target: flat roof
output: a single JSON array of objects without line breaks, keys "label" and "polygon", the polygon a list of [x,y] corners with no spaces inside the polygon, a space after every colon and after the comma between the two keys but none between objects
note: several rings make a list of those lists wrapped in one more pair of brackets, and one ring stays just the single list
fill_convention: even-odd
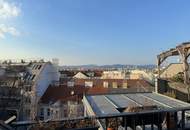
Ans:
[{"label": "flat roof", "polygon": [[110,114],[112,113],[113,114],[119,114],[120,112],[116,109],[117,107],[104,96],[102,95],[98,95],[100,96],[88,96],[87,99],[93,109],[93,111],[97,114],[95,115]]},{"label": "flat roof", "polygon": [[131,107],[153,106],[157,106],[159,109],[164,110],[162,109],[176,108],[181,108],[190,107],[190,104],[165,96],[160,94],[154,93],[132,93],[130,94],[115,94],[97,95],[87,95],[86,98],[92,109],[97,116],[100,116],[110,114],[116,114],[120,113],[118,110],[118,108],[123,108]]}]

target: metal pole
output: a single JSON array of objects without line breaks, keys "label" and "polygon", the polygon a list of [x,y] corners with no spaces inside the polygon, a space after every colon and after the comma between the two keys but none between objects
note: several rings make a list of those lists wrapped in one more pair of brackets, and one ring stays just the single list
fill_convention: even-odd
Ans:
[{"label": "metal pole", "polygon": [[127,130],[127,117],[123,117],[124,125],[125,130]]},{"label": "metal pole", "polygon": [[181,129],[184,130],[185,128],[185,111],[182,111],[182,115],[181,118],[182,116],[181,122],[182,120],[181,125]]},{"label": "metal pole", "polygon": [[158,130],[162,130],[162,126],[161,117],[161,113],[158,113]]},{"label": "metal pole", "polygon": [[174,123],[175,127],[174,130],[175,130],[179,129],[176,127],[178,127],[177,122],[178,124],[178,117],[177,112],[174,113],[174,117],[175,125]]},{"label": "metal pole", "polygon": [[151,130],[154,130],[154,112],[152,115],[153,120],[152,118],[152,121],[151,126]]},{"label": "metal pole", "polygon": [[143,118],[142,121],[142,130],[145,130],[145,126]]},{"label": "metal pole", "polygon": [[171,113],[167,112],[166,117],[167,129],[168,130],[170,130],[170,114]]},{"label": "metal pole", "polygon": [[106,126],[106,130],[107,130],[108,126],[108,119],[106,117],[105,122]]}]

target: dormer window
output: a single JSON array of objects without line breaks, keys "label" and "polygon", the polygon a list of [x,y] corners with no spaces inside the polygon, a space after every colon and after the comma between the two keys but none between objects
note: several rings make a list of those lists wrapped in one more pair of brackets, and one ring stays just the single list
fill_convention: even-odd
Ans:
[{"label": "dormer window", "polygon": [[42,66],[43,65],[39,65],[38,70],[40,70]]},{"label": "dormer window", "polygon": [[36,65],[35,69],[38,69],[38,65]]},{"label": "dormer window", "polygon": [[36,74],[32,75],[31,81],[32,80],[34,79],[36,75],[34,75]]}]

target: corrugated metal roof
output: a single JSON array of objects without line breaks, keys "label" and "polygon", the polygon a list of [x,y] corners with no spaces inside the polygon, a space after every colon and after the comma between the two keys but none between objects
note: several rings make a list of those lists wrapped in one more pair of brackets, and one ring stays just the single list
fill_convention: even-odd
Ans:
[{"label": "corrugated metal roof", "polygon": [[135,93],[131,94],[115,94],[99,95],[87,96],[87,99],[93,110],[98,116],[108,114],[115,114],[119,113],[118,108],[123,108],[139,106],[156,106],[160,109],[177,108],[190,107],[190,104],[174,99],[173,99],[169,97],[154,93]]},{"label": "corrugated metal roof", "polygon": [[121,113],[116,109],[116,105],[115,107],[114,104],[108,100],[107,100],[105,96],[101,95],[102,96],[90,96],[87,98],[90,102],[90,104],[93,109],[93,110],[96,114],[97,115],[102,116],[100,115],[109,114],[114,114]]}]

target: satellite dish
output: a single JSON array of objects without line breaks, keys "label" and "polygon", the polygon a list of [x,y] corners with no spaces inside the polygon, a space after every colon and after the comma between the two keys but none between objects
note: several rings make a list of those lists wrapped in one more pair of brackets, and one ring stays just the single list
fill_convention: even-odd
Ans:
[{"label": "satellite dish", "polygon": [[71,91],[71,95],[74,95],[74,91]]}]

